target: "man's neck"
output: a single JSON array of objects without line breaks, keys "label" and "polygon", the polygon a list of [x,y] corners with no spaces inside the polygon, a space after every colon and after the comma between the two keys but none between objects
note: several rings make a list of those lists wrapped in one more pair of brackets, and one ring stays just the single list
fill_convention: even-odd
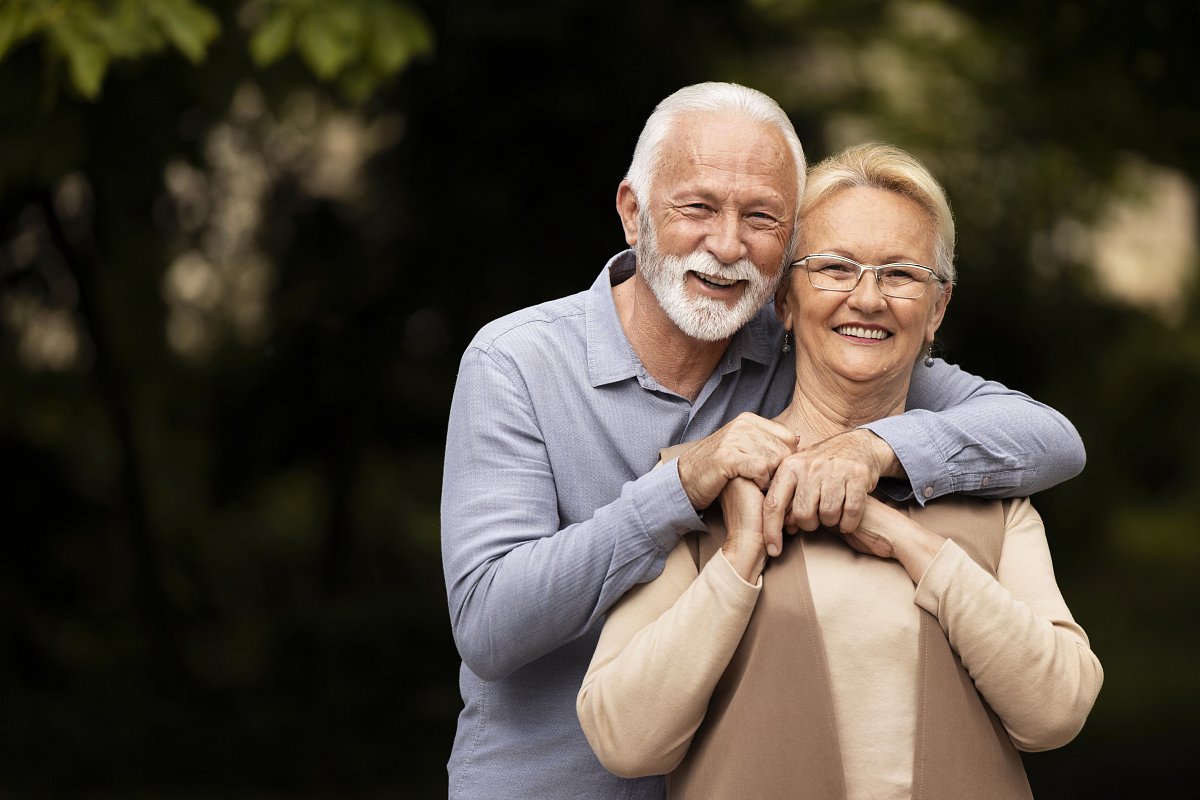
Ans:
[{"label": "man's neck", "polygon": [[634,351],[647,371],[661,386],[691,401],[695,401],[727,349],[730,340],[707,342],[698,340],[684,334],[667,315],[646,283],[636,274],[613,288],[613,296],[619,321]]}]

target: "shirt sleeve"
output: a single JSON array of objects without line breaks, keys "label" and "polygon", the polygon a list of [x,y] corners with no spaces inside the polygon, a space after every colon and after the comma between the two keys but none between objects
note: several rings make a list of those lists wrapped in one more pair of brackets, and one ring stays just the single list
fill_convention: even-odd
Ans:
[{"label": "shirt sleeve", "polygon": [[1001,720],[1015,745],[1023,751],[1038,751],[1060,747],[1074,738],[1083,726],[1101,688],[1104,673],[1083,629],[1075,622],[1057,586],[1042,520],[1026,498],[1006,504],[1006,535],[995,579],[948,539],[917,585],[916,603],[936,617],[978,689]]},{"label": "shirt sleeve", "polygon": [[450,413],[441,502],[441,546],[453,635],[464,663],[481,679],[496,680],[575,639],[599,622],[606,610],[631,587],[659,574],[668,553],[684,532],[703,528],[680,483],[675,461],[624,485],[619,496],[587,520],[562,527],[559,520],[555,475],[526,386],[515,366],[502,355],[473,346],[463,356]]},{"label": "shirt sleeve", "polygon": [[762,577],[754,586],[743,581],[718,550],[698,576],[691,551],[686,542],[680,542],[670,555],[661,577],[630,592],[611,610],[577,700],[577,713],[587,739],[606,769],[624,778],[669,773],[682,761],[704,717],[711,695],[739,644],[761,591]]},{"label": "shirt sleeve", "polygon": [[1060,413],[1022,393],[963,371],[958,367],[935,358],[934,367],[915,366],[905,414],[880,419],[864,426],[884,439],[893,448],[908,477],[908,485],[887,489],[896,500],[916,499],[922,505],[931,499],[956,492],[984,497],[1014,497],[1031,495],[1076,476],[1085,465],[1084,445],[1073,425]]}]

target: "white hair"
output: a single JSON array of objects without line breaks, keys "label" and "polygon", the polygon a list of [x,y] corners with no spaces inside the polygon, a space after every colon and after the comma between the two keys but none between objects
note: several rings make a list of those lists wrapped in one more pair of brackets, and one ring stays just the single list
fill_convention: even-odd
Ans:
[{"label": "white hair", "polygon": [[626,177],[640,206],[647,207],[651,187],[662,159],[662,148],[680,118],[693,113],[727,114],[774,127],[782,134],[790,149],[795,163],[797,196],[803,193],[805,185],[806,163],[802,146],[790,120],[776,102],[762,92],[732,83],[706,82],[682,88],[661,101],[647,120],[638,140]]}]

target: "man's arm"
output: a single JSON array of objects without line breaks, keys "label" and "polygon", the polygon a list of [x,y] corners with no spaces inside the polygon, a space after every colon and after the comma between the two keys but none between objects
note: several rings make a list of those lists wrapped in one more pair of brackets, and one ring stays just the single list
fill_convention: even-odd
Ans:
[{"label": "man's arm", "polygon": [[992,497],[1023,497],[1074,477],[1082,470],[1085,459],[1083,443],[1072,425],[1058,412],[996,382],[987,381],[937,359],[932,367],[915,367],[905,414],[880,419],[789,456],[774,478],[764,502],[764,534],[769,548],[778,545],[779,531],[815,530],[820,524],[853,532],[861,520],[867,495],[874,490],[880,478],[900,478],[908,483],[892,482],[884,491],[899,500],[915,496],[919,503],[953,492]]},{"label": "man's arm", "polygon": [[463,357],[450,414],[441,506],[443,560],[454,638],[464,662],[480,678],[496,680],[579,637],[631,586],[657,576],[680,534],[703,526],[681,486],[676,468],[660,469],[625,484],[618,498],[598,509],[591,519],[568,526],[560,525],[555,477],[527,389],[515,367],[502,357],[471,347]]},{"label": "man's arm", "polygon": [[1083,469],[1086,454],[1080,437],[1069,421],[1054,409],[993,381],[986,381],[938,359],[933,367],[915,366],[906,414],[880,420],[863,426],[887,442],[897,457],[919,503],[950,493],[962,493],[988,497],[1018,497],[1038,492],[1076,476]]}]

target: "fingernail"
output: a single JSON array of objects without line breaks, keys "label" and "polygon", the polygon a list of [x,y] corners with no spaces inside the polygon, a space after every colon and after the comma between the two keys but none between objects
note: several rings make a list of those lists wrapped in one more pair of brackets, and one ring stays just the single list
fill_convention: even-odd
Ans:
[{"label": "fingernail", "polygon": [[774,544],[770,544],[767,548],[769,556],[775,557],[779,555],[779,547]]}]

